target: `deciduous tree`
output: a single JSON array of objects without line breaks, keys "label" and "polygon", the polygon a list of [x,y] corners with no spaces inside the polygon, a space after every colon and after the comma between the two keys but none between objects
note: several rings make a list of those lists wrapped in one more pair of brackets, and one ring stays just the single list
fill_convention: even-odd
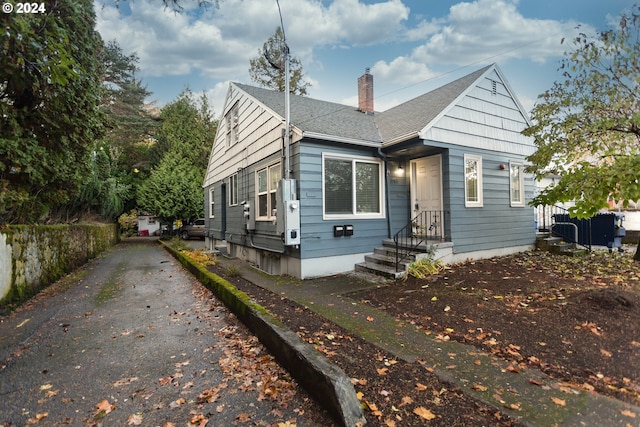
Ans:
[{"label": "deciduous tree", "polygon": [[[525,134],[534,137],[537,151],[528,158],[532,163],[530,169],[539,178],[551,173],[561,176],[556,185],[546,189],[533,200],[533,204],[548,204],[573,200],[577,203],[569,210],[572,215],[581,218],[591,217],[601,209],[608,207],[607,201],[612,198],[625,204],[640,198],[640,7],[635,5],[630,12],[621,15],[617,27],[600,33],[594,38],[581,33],[573,42],[575,48],[567,53],[560,66],[564,80],[555,82],[552,88],[542,94],[532,112],[533,126],[525,130]],[[640,259],[640,242],[634,259]]]}]

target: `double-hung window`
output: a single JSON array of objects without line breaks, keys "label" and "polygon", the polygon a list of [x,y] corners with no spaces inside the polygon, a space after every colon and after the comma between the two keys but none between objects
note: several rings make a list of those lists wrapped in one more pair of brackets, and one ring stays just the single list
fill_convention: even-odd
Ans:
[{"label": "double-hung window", "polygon": [[278,182],[281,176],[281,168],[279,163],[261,169],[256,172],[256,179],[258,215],[256,219],[273,219],[273,210],[276,209],[276,193]]},{"label": "double-hung window", "polygon": [[482,170],[482,157],[480,156],[465,154],[464,157],[464,179],[465,201],[465,207],[483,207],[483,202]]},{"label": "double-hung window", "polygon": [[232,175],[229,178],[229,206],[233,206],[238,204],[238,175],[237,173]]},{"label": "double-hung window", "polygon": [[225,117],[226,130],[227,138],[227,146],[230,146],[238,142],[239,108],[237,102],[227,113]]},{"label": "double-hung window", "polygon": [[383,177],[382,164],[379,159],[327,154],[323,154],[323,205],[325,218],[378,218],[383,217]]},{"label": "double-hung window", "polygon": [[215,191],[213,187],[211,187],[209,193],[209,216],[210,218],[214,218],[215,198]]},{"label": "double-hung window", "polygon": [[509,168],[510,172],[510,203],[512,207],[521,207],[525,205],[524,190],[524,166],[520,163],[510,162]]}]

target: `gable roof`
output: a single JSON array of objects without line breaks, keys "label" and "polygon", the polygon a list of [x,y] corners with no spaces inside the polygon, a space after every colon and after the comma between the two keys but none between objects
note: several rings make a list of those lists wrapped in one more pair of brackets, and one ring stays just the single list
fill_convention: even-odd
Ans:
[{"label": "gable roof", "polygon": [[[354,107],[315,99],[297,95],[290,95],[290,103],[291,125],[301,130],[308,136],[315,136],[331,140],[349,140],[376,143],[382,142],[381,137],[373,120],[373,116],[364,114]],[[283,118],[285,115],[284,94],[285,93],[237,83],[232,83],[237,87]]]},{"label": "gable roof", "polygon": [[[481,78],[492,71],[496,71],[528,123],[529,119],[506,80],[495,63],[494,63],[431,91],[383,112],[373,114],[365,114],[354,107],[291,94],[290,100],[291,125],[297,128],[307,136],[336,141],[375,145],[398,142],[416,137],[452,107],[467,93],[477,85]],[[284,93],[237,83],[232,84],[284,119]]]},{"label": "gable roof", "polygon": [[381,133],[382,140],[386,142],[397,139],[406,139],[417,135],[430,123],[450,107],[490,69],[496,65],[492,64],[438,88],[385,111],[374,117]]}]

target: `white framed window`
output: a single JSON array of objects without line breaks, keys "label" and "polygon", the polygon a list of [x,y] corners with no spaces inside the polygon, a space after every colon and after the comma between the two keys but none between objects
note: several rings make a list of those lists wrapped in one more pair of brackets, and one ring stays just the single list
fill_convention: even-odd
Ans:
[{"label": "white framed window", "polygon": [[238,204],[238,175],[237,173],[232,175],[229,178],[229,206],[234,206]]},{"label": "white framed window", "polygon": [[225,117],[226,130],[227,138],[227,146],[230,146],[238,142],[238,132],[239,116],[239,112],[238,103],[236,103],[227,113]]},{"label": "white framed window", "polygon": [[380,159],[339,155],[323,153],[323,167],[322,171],[323,187],[323,206],[324,218],[328,219],[349,218],[379,218],[384,217],[383,202],[383,168]]},{"label": "white framed window", "polygon": [[509,166],[510,194],[510,205],[513,207],[521,207],[525,206],[524,185],[524,164],[515,162],[510,162]]},{"label": "white framed window", "polygon": [[209,216],[210,218],[214,218],[215,214],[214,215],[215,209],[214,211],[215,205],[215,190],[212,186],[209,191]]},{"label": "white framed window", "polygon": [[256,171],[256,193],[257,219],[267,220],[274,219],[273,211],[276,207],[276,193],[278,182],[281,177],[281,168],[280,163],[277,163]]},{"label": "white framed window", "polygon": [[465,154],[464,157],[464,179],[465,201],[465,207],[482,207],[483,205],[482,165],[482,157],[477,155]]}]

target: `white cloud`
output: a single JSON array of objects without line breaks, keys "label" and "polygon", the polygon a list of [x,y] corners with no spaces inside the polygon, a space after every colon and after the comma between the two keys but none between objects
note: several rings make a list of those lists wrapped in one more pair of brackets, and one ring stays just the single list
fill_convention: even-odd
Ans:
[{"label": "white cloud", "polygon": [[423,81],[435,75],[425,64],[415,61],[408,57],[400,56],[388,63],[384,61],[378,61],[371,69],[372,74],[383,81],[407,85]]},{"label": "white cloud", "polygon": [[[263,44],[280,23],[276,1],[259,0],[226,0],[220,3],[220,7],[207,10],[195,8],[178,13],[163,7],[159,1],[133,1],[129,3],[130,13],[118,9],[112,5],[106,5],[96,0],[97,28],[104,40],[117,40],[125,53],[136,52],[140,59],[141,76],[187,75],[195,70],[212,78],[228,78],[235,75],[237,80],[247,80],[249,59],[258,55]],[[282,0],[281,4],[288,44],[295,47],[295,56],[307,63],[313,61],[313,49],[318,46],[333,45],[344,42],[350,44],[374,44],[396,36],[400,31],[402,22],[408,18],[409,9],[399,0],[394,0],[373,4],[365,4],[357,0],[335,0],[327,6],[317,0]]]},{"label": "white cloud", "polygon": [[405,36],[407,40],[412,41],[422,40],[433,34],[438,32],[442,26],[443,20],[438,20],[434,19],[430,21],[422,21],[415,27],[407,30]]},{"label": "white cloud", "polygon": [[458,3],[450,8],[447,24],[437,33],[432,36],[421,46],[415,49],[411,56],[414,60],[428,64],[435,63],[445,63],[463,65],[479,62],[488,62],[492,60],[513,58],[526,59],[542,63],[553,57],[557,57],[563,54],[565,48],[560,43],[562,38],[571,38],[577,33],[575,21],[563,22],[554,20],[530,19],[523,16],[517,9],[517,0],[477,0],[470,3]]}]

